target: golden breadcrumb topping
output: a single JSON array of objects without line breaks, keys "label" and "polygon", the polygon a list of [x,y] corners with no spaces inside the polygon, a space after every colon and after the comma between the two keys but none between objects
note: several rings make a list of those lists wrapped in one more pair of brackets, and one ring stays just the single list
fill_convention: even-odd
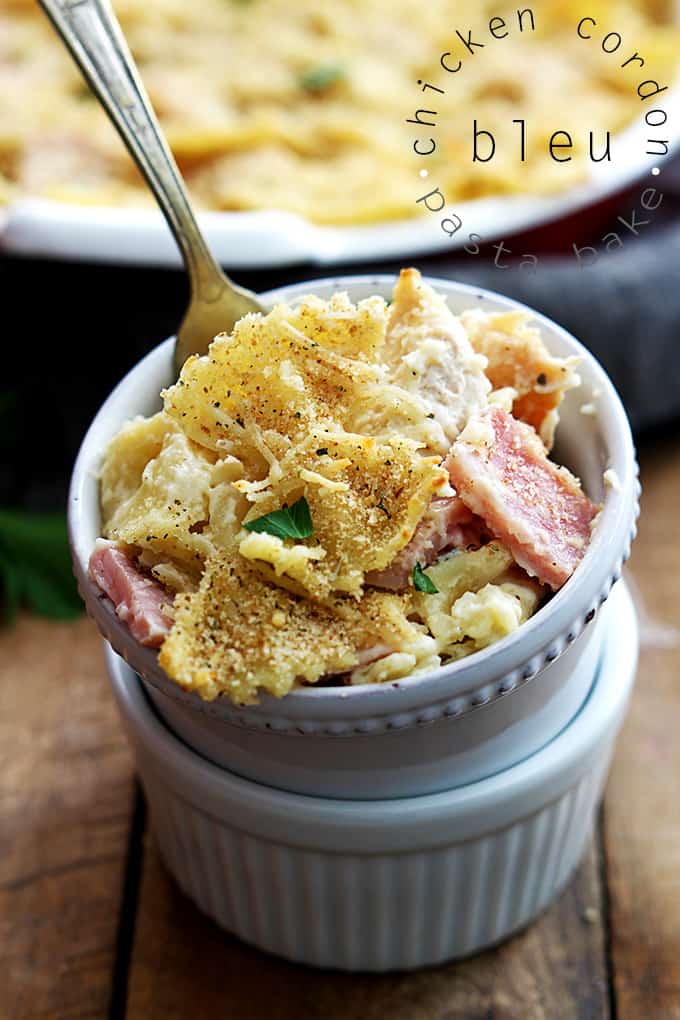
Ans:
[{"label": "golden breadcrumb topping", "polygon": [[175,626],[160,651],[160,664],[183,688],[195,691],[208,701],[221,693],[240,703],[255,702],[259,689],[279,697],[285,695],[300,679],[312,684],[328,673],[348,671],[359,662],[358,651],[378,641],[411,653],[414,663],[417,656],[434,651],[434,640],[406,618],[411,607],[411,596],[371,591],[360,600],[336,595],[322,602],[294,595],[263,579],[257,570],[234,549],[223,551],[209,561],[197,593],[177,597]]}]

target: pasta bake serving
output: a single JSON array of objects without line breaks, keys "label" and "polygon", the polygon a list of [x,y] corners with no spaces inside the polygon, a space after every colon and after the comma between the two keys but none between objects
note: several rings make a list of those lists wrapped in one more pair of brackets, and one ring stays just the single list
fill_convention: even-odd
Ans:
[{"label": "pasta bake serving", "polygon": [[176,383],[163,392],[163,410],[151,417],[128,421],[110,443],[101,468],[102,535],[90,557],[90,575],[140,642],[159,649],[160,664],[175,682],[208,700],[223,695],[238,703],[254,702],[263,691],[280,697],[301,683],[382,683],[422,672],[478,651],[516,630],[573,572],[585,552],[598,511],[571,473],[548,459],[563,394],[579,382],[573,359],[552,357],[524,311],[490,314],[474,309],[455,317],[443,299],[411,269],[402,271],[390,303],[376,296],[353,303],[341,292],[324,301],[313,296],[240,319],[231,335],[216,336],[206,356],[188,358]]},{"label": "pasta bake serving", "polygon": [[[428,134],[419,139],[409,121],[418,107],[435,111],[437,151],[425,161],[430,175],[452,203],[493,194],[546,194],[567,188],[587,173],[588,132],[593,132],[599,154],[604,132],[616,133],[644,111],[636,91],[641,69],[637,61],[622,69],[623,58],[636,51],[644,62],[644,77],[673,80],[680,52],[679,36],[659,2],[602,0],[585,7],[573,0],[541,0],[528,7],[531,17],[518,26],[517,10],[491,0],[328,0],[324,2],[276,0],[114,0],[116,11],[164,129],[198,207],[220,210],[286,209],[316,223],[355,225],[417,216],[421,168]],[[27,195],[86,205],[138,206],[150,201],[125,150],[33,0],[0,0],[0,202]],[[495,137],[497,150],[493,162],[471,162],[472,120]],[[546,154],[546,144],[555,131],[574,135],[569,161],[557,163]],[[623,38],[621,54],[605,52],[599,42],[609,29]],[[577,35],[576,27],[582,14],[594,15],[590,43]],[[523,159],[517,155],[517,117],[527,123]],[[464,66],[454,75],[441,64],[442,54],[449,54],[447,67]],[[440,90],[423,95],[419,81]],[[460,40],[477,39],[470,53]]]}]

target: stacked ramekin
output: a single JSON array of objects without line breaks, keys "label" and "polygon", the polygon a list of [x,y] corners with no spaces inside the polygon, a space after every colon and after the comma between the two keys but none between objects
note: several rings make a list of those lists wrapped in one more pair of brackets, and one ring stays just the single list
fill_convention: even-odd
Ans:
[{"label": "stacked ramekin", "polygon": [[[624,410],[607,376],[587,351],[555,324],[534,314],[549,350],[558,355],[578,354],[583,384],[564,399],[555,457],[578,473],[590,497],[604,504],[587,553],[569,582],[518,632],[475,656],[422,676],[385,685],[306,689],[244,709],[221,700],[207,704],[177,688],[160,670],[155,653],[138,645],[87,575],[87,562],[100,528],[97,472],[102,452],[125,419],[158,410],[160,389],[172,381],[172,339],[157,347],[130,372],[99,411],[85,439],[74,470],[69,511],[74,567],[86,605],[110,646],[108,660],[112,683],[136,756],[159,843],[171,872],[197,904],[231,932],[269,951],[319,966],[375,970],[421,966],[476,951],[526,924],[549,903],[576,866],[590,831],[611,751],[632,684],[637,654],[636,616],[621,582],[606,609],[599,611],[619,577],[634,533],[639,491],[633,445]],[[346,289],[354,300],[376,293],[390,296],[392,277],[355,277],[306,283],[264,295],[265,303]],[[505,298],[445,281],[431,280],[456,312],[472,307],[493,311],[519,307]]]}]

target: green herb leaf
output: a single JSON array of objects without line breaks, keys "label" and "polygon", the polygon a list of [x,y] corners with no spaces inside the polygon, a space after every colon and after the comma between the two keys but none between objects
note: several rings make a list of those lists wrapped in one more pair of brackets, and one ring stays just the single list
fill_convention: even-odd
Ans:
[{"label": "green herb leaf", "polygon": [[428,594],[437,594],[439,590],[428,576],[424,572],[419,562],[415,564],[413,571],[413,582],[416,590]]},{"label": "green herb leaf", "polygon": [[2,584],[3,616],[7,622],[12,622],[21,604],[38,614],[58,619],[70,619],[82,613],[82,606],[72,572],[68,546],[65,517],[60,514],[40,514],[0,510],[0,576]]},{"label": "green herb leaf", "polygon": [[328,89],[343,80],[347,76],[344,68],[336,64],[327,64],[311,68],[304,72],[300,79],[301,88],[311,93],[319,93]]},{"label": "green herb leaf", "polygon": [[284,505],[281,509],[273,511],[246,523],[242,526],[247,530],[259,533],[265,533],[279,537],[283,539],[287,538],[300,539],[311,537],[313,533],[313,528],[309,506],[304,496],[291,506]]}]

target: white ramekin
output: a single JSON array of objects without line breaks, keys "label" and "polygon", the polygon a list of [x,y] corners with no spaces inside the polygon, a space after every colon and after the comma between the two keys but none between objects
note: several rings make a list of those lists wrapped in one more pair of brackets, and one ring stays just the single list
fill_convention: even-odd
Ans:
[{"label": "white ramekin", "polygon": [[[592,682],[598,653],[597,612],[619,575],[634,533],[639,491],[634,450],[625,412],[608,377],[589,353],[564,330],[538,314],[531,313],[552,353],[579,356],[582,386],[568,394],[562,407],[557,456],[580,475],[590,496],[605,503],[585,558],[567,584],[518,632],[472,657],[421,676],[383,685],[295,690],[280,701],[264,696],[258,706],[239,707],[222,698],[207,704],[170,681],[159,667],[155,653],[138,645],[88,576],[87,562],[100,528],[97,474],[102,452],[124,420],[159,409],[159,390],[172,380],[172,338],[155,349],[126,376],[101,408],[84,440],[74,470],[69,500],[69,523],[75,573],[88,610],[110,644],[143,678],[160,714],[184,740],[211,759],[251,779],[307,794],[370,798],[434,792],[490,775],[533,753],[562,729],[580,706]],[[394,278],[361,276],[309,282],[263,295],[266,304],[312,292],[322,297],[344,288],[354,300],[376,293],[389,296]],[[505,298],[445,280],[430,280],[457,313],[471,306],[494,312],[523,307]],[[603,472],[611,468],[617,484],[604,489]],[[584,404],[595,405],[596,415],[580,413]]]},{"label": "white ramekin", "polygon": [[592,828],[614,742],[630,695],[637,659],[637,631],[634,609],[624,585],[618,585],[612,600],[616,605],[594,687],[580,712],[567,728],[540,752],[491,778],[455,790],[425,796],[370,802],[311,797],[279,791],[238,777],[207,762],[175,738],[155,714],[134,672],[113,652],[107,651],[111,680],[150,807],[152,823],[164,860],[181,887],[205,913],[230,932],[266,951],[315,966],[376,971],[426,966],[473,953],[505,938],[534,919],[560,891],[577,866]]}]

